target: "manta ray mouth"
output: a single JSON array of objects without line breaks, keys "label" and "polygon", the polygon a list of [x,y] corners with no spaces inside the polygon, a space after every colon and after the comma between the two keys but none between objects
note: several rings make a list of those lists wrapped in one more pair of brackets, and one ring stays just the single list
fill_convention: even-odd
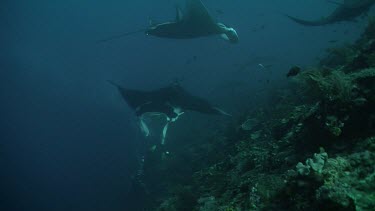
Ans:
[{"label": "manta ray mouth", "polygon": [[228,30],[226,34],[228,37],[230,42],[233,43],[238,43],[239,41],[238,35],[235,29],[233,28],[228,28]]},{"label": "manta ray mouth", "polygon": [[221,37],[225,40],[231,43],[238,43],[239,41],[238,35],[235,29],[234,28],[228,27],[221,23],[218,23],[217,25],[220,29],[222,32]]}]

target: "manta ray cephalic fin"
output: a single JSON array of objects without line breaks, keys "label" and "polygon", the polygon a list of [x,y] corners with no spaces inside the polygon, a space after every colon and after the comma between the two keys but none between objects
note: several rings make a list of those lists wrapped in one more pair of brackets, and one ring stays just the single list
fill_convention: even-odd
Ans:
[{"label": "manta ray cephalic fin", "polygon": [[176,16],[175,21],[178,22],[183,20],[183,14],[180,7],[176,6]]}]

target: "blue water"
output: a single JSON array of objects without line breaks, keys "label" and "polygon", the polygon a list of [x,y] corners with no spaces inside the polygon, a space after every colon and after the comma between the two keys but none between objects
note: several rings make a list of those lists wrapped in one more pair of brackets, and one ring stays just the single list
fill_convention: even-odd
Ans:
[{"label": "blue water", "polygon": [[[140,146],[143,138],[138,130],[134,114],[107,80],[113,80],[127,87],[139,89],[156,89],[177,80],[189,91],[225,108],[229,112],[238,115],[245,105],[249,105],[263,99],[265,92],[287,82],[285,75],[290,65],[313,66],[318,62],[317,58],[324,56],[325,49],[341,43],[351,42],[358,37],[366,21],[353,22],[310,28],[298,25],[283,17],[285,13],[309,19],[326,15],[336,7],[323,0],[300,1],[296,0],[275,1],[267,0],[250,1],[232,0],[203,0],[215,18],[235,28],[239,34],[240,42],[234,46],[216,37],[210,37],[191,40],[172,40],[150,37],[141,33],[98,45],[96,41],[114,35],[147,27],[149,18],[159,21],[174,19],[174,7],[177,1],[167,0],[109,1],[81,0],[50,1],[4,0],[0,3],[1,46],[0,51],[0,98],[1,126],[0,149],[0,210],[126,210],[128,205],[126,199],[131,177],[137,169]],[[273,65],[268,70],[259,69],[258,63]],[[252,63],[243,69],[238,67],[247,63]],[[329,40],[339,40],[335,45]],[[216,10],[221,10],[224,14],[219,14]]]}]

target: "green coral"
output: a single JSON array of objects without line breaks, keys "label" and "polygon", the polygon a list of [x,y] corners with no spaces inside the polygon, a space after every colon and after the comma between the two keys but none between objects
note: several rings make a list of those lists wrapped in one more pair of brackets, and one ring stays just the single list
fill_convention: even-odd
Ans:
[{"label": "green coral", "polygon": [[[293,184],[300,184],[303,180],[304,186],[297,185],[293,187],[297,189],[303,188],[302,191],[295,191],[294,194],[308,194],[304,196],[314,201],[316,207],[320,209],[357,210],[371,210],[375,205],[375,151],[363,151],[334,158],[327,158],[326,152],[315,154],[313,158],[306,161],[306,166],[300,163],[296,166],[299,177],[295,174],[291,174],[289,184],[293,186]],[[374,137],[363,141],[366,145],[360,148],[366,148],[373,143]],[[314,188],[311,190],[307,189]]]},{"label": "green coral", "polygon": [[318,99],[327,99],[331,101],[337,101],[341,103],[345,103],[350,102],[352,97],[352,93],[354,86],[349,76],[341,71],[329,71],[326,69],[316,69],[314,70],[306,71],[296,78],[296,82],[300,83],[302,89],[305,94],[313,98]]},{"label": "green coral", "polygon": [[300,162],[297,164],[296,169],[299,175],[303,176],[307,176],[311,174],[318,174],[318,175],[322,174],[323,169],[326,162],[328,158],[328,154],[323,150],[325,149],[321,149],[320,153],[315,153],[313,157],[314,158],[308,158],[306,161],[306,165],[305,165]]},{"label": "green coral", "polygon": [[353,45],[344,45],[346,46],[329,48],[325,51],[327,51],[327,56],[320,61],[320,65],[323,66],[331,67],[332,68],[336,68],[344,65],[353,61],[357,52],[352,46]]},{"label": "green coral", "polygon": [[334,136],[336,137],[340,136],[342,132],[342,128],[344,127],[344,123],[340,121],[337,117],[333,116],[327,116],[326,119],[325,126],[330,133]]},{"label": "green coral", "polygon": [[241,124],[241,129],[248,131],[251,131],[256,125],[257,127],[258,122],[256,118],[250,118],[248,119],[244,122]]}]

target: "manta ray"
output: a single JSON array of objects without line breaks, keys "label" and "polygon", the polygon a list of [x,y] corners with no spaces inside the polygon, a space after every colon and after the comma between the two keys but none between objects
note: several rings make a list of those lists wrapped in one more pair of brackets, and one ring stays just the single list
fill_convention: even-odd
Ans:
[{"label": "manta ray", "polygon": [[320,26],[345,21],[351,21],[355,19],[357,17],[368,12],[371,7],[375,2],[375,0],[344,0],[342,3],[330,1],[332,3],[334,3],[338,5],[338,6],[329,16],[322,18],[318,20],[312,20],[312,21],[300,19],[292,16],[286,15],[289,18],[295,22],[306,26]]},{"label": "manta ray", "polygon": [[176,7],[176,16],[175,20],[158,24],[152,24],[146,29],[141,29],[133,31],[127,32],[107,38],[103,39],[97,41],[97,43],[102,43],[143,32],[148,35],[165,38],[176,39],[190,39],[214,35],[220,35],[224,39],[232,43],[237,43],[239,39],[236,30],[221,23],[215,21],[201,1],[202,0],[186,0],[186,9],[184,14],[179,7]]},{"label": "manta ray", "polygon": [[164,145],[169,124],[176,121],[186,111],[194,111],[206,114],[221,115],[231,116],[219,108],[218,108],[211,105],[209,102],[202,98],[190,94],[177,83],[155,90],[149,91],[145,91],[125,88],[115,83],[110,81],[118,90],[125,101],[134,111],[139,120],[140,128],[144,132],[145,136],[149,136],[150,133],[147,125],[143,119],[147,116],[161,116],[165,117],[167,123],[163,128],[161,145]]},{"label": "manta ray", "polygon": [[207,36],[215,35],[219,35],[226,40],[232,43],[237,43],[239,39],[236,30],[221,23],[216,22],[209,13],[203,3],[199,0],[186,0],[186,9],[184,14],[180,9],[181,8],[176,7],[176,16],[175,20],[154,25],[151,25],[150,28],[145,31],[145,34],[159,37],[177,39],[189,39]]}]

